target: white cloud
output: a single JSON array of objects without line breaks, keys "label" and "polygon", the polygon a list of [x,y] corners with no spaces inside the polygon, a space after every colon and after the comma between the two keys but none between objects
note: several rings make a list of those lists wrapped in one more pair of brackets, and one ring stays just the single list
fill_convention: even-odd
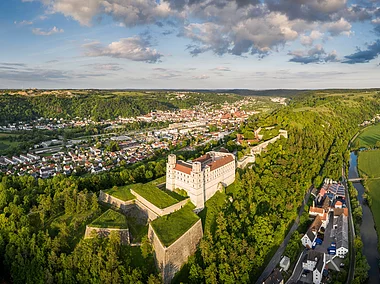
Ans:
[{"label": "white cloud", "polygon": [[39,0],[46,5],[49,12],[52,13],[61,13],[67,17],[71,17],[77,21],[82,25],[87,26],[91,26],[93,18],[97,15],[104,14],[112,16],[115,21],[121,22],[128,26],[132,26],[151,23],[164,19],[171,15],[171,11],[167,2],[163,1],[158,3],[154,0],[88,0],[84,1],[78,0]]},{"label": "white cloud", "polygon": [[323,29],[330,33],[332,36],[345,35],[349,36],[353,33],[351,31],[352,25],[347,21],[343,18],[340,19],[340,20],[333,22],[326,23],[323,25]]},{"label": "white cloud", "polygon": [[322,45],[319,44],[315,46],[308,50],[295,50],[288,53],[288,55],[290,55],[293,57],[288,61],[292,62],[304,64],[316,63],[337,62],[338,60],[338,55],[336,51],[334,50],[329,53],[327,53],[324,49]]},{"label": "white cloud", "polygon": [[159,53],[156,49],[152,49],[149,42],[141,38],[136,36],[137,37],[124,38],[105,46],[98,42],[94,42],[83,45],[85,52],[86,56],[90,56],[94,57],[103,56],[118,58],[128,59],[134,61],[141,61],[145,62],[152,63],[158,62],[163,55]]},{"label": "white cloud", "polygon": [[232,70],[228,67],[227,67],[219,66],[221,67],[217,67],[210,70],[215,71],[220,71],[227,72]]},{"label": "white cloud", "polygon": [[209,79],[210,77],[210,76],[203,74],[198,76],[194,76],[192,77],[193,79],[202,80]]},{"label": "white cloud", "polygon": [[62,29],[60,29],[55,26],[49,30],[44,30],[40,28],[33,28],[32,30],[33,34],[43,36],[49,36],[55,34],[62,33],[65,31]]},{"label": "white cloud", "polygon": [[95,70],[102,71],[119,71],[124,69],[117,63],[104,63],[106,64],[98,63],[95,63],[91,64],[83,65],[85,66]]},{"label": "white cloud", "polygon": [[301,44],[305,46],[312,46],[315,40],[321,39],[322,38],[324,34],[317,30],[313,30],[309,35],[301,35],[300,38]]},{"label": "white cloud", "polygon": [[14,24],[17,25],[22,26],[31,25],[34,23],[31,21],[24,20],[20,22],[14,21]]}]

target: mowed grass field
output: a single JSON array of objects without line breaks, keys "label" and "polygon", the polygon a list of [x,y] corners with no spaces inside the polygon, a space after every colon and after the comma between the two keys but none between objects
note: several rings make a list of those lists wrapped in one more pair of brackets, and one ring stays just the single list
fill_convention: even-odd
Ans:
[{"label": "mowed grass field", "polygon": [[372,201],[371,209],[374,219],[376,226],[377,233],[380,241],[380,150],[371,150],[367,151],[359,152],[358,165],[359,172],[361,177],[368,177],[365,183],[366,189]]},{"label": "mowed grass field", "polygon": [[358,164],[359,172],[362,177],[375,178],[380,178],[380,150],[372,150],[368,151],[365,151],[359,152],[358,160]]},{"label": "mowed grass field", "polygon": [[380,124],[375,124],[364,129],[362,133],[358,136],[354,142],[354,147],[357,148],[373,148],[378,140],[379,142],[380,140]]},{"label": "mowed grass field", "polygon": [[378,236],[378,241],[380,241],[380,179],[368,179],[366,183],[366,188],[368,189],[368,193],[372,200],[371,209],[374,219]]}]

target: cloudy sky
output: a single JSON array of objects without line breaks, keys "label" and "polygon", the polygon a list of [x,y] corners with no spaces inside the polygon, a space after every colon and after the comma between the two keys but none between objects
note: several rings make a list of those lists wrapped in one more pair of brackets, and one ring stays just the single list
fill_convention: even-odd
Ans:
[{"label": "cloudy sky", "polygon": [[195,88],[238,88],[261,89],[286,88],[347,88],[380,87],[380,0],[64,0],[1,0],[0,5],[0,88]]}]

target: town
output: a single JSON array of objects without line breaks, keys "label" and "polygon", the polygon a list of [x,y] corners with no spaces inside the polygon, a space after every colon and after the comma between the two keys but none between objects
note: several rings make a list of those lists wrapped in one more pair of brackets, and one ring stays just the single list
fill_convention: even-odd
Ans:
[{"label": "town", "polygon": [[[96,122],[88,118],[78,119],[46,119],[42,118],[28,123],[21,122],[0,126],[1,131],[10,133],[22,130],[29,131],[34,129],[45,130],[63,129],[72,127],[83,128],[90,125],[106,127],[107,132],[103,134],[67,139],[54,139],[37,144],[26,153],[20,155],[0,156],[0,170],[8,175],[16,174],[20,175],[29,174],[35,177],[47,178],[59,174],[69,175],[78,172],[97,173],[109,170],[116,166],[132,164],[151,158],[158,151],[168,152],[174,149],[192,150],[197,146],[201,146],[214,141],[218,142],[224,139],[239,127],[241,123],[246,121],[249,116],[258,112],[245,110],[241,108],[256,101],[246,98],[231,105],[226,103],[212,108],[206,103],[196,106],[192,109],[183,109],[176,111],[154,111],[142,116],[127,118],[121,118]],[[167,127],[148,129],[140,131],[136,130],[120,133],[120,127],[136,122],[155,123],[165,123]]]}]

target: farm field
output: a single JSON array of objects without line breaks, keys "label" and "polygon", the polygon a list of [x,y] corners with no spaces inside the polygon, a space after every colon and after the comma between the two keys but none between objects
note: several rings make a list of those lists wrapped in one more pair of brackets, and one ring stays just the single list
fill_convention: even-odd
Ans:
[{"label": "farm field", "polygon": [[380,141],[380,124],[375,124],[364,129],[362,133],[358,136],[354,142],[354,148],[373,148],[376,144],[377,141]]},{"label": "farm field", "polygon": [[380,178],[380,150],[373,150],[369,151],[365,151],[359,152],[358,161],[358,166],[359,172],[362,177],[375,178]]},{"label": "farm field", "polygon": [[358,166],[359,172],[361,177],[367,177],[367,178],[364,184],[367,192],[371,200],[370,206],[374,219],[377,230],[376,230],[380,241],[380,150],[372,150],[366,151],[359,152],[358,162]]},{"label": "farm field", "polygon": [[368,179],[365,185],[367,189],[372,202],[370,207],[373,215],[379,240],[380,240],[380,179]]}]

